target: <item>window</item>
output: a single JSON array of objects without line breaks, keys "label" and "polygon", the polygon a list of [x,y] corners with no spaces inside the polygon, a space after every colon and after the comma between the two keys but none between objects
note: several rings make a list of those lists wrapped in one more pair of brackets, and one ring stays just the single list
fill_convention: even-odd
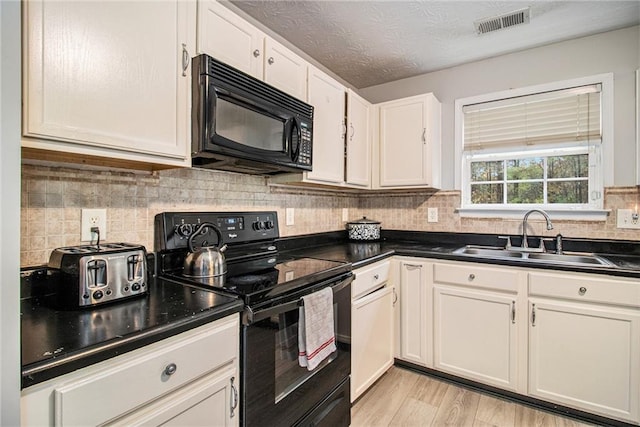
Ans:
[{"label": "window", "polygon": [[604,149],[605,144],[610,145],[610,101],[608,93],[612,84],[612,75],[604,75],[597,78],[585,79],[456,100],[456,134],[461,168],[460,185],[462,196],[461,213],[501,211],[510,210],[520,212],[533,207],[568,213],[602,211],[604,156],[610,152]]}]

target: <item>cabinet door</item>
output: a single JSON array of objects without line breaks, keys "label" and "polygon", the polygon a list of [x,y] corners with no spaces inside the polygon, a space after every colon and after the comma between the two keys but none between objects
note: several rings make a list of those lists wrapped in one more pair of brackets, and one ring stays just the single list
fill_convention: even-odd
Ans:
[{"label": "cabinet door", "polygon": [[232,367],[221,370],[202,378],[186,387],[162,398],[125,416],[104,424],[106,426],[164,426],[171,427],[194,426],[229,427],[238,425],[238,400],[237,371]]},{"label": "cabinet door", "polygon": [[382,187],[397,188],[421,186],[427,186],[436,188],[440,186],[440,102],[431,93],[379,104],[379,170],[378,185]]},{"label": "cabinet door", "polygon": [[[191,2],[176,1],[156,2],[114,2],[30,1],[23,3],[25,20],[24,135],[39,140],[26,140],[25,147],[110,156],[108,152],[99,152],[96,148],[109,148],[119,152],[128,152],[132,159],[144,153],[184,161],[188,160],[190,140],[190,70],[184,66],[196,40],[190,33],[195,21],[195,5]],[[66,143],[42,145],[41,140],[65,141]]]},{"label": "cabinet door", "polygon": [[204,0],[198,2],[198,35],[197,39],[198,47],[198,53],[205,53],[219,60],[259,79],[263,79],[264,43],[265,36],[261,31],[225,7],[215,0]]},{"label": "cabinet door", "polygon": [[434,288],[434,368],[499,387],[516,391],[517,355],[517,334],[515,310],[516,300],[515,295],[508,295],[444,286],[436,284]]},{"label": "cabinet door", "polygon": [[346,141],[346,183],[352,185],[363,187],[369,187],[371,182],[371,122],[370,118],[371,104],[367,101],[353,92],[352,90],[348,90],[347,95],[347,117],[348,123]]},{"label": "cabinet door", "polygon": [[430,345],[432,338],[429,321],[431,314],[427,279],[429,263],[401,261],[400,266],[400,306],[401,313],[400,328],[401,340],[400,345],[401,349],[400,354],[401,359],[425,366],[432,366],[432,349]]},{"label": "cabinet door", "polygon": [[427,151],[426,146],[426,104],[423,98],[413,98],[409,101],[397,101],[380,107],[380,187],[423,185],[429,184],[425,169]]},{"label": "cabinet door", "polygon": [[351,357],[352,361],[351,386],[351,401],[353,402],[392,366],[394,358],[393,345],[393,288],[386,287],[354,301],[352,307],[352,340]]},{"label": "cabinet door", "polygon": [[639,413],[640,395],[640,315],[637,310],[618,309],[608,306],[530,299],[529,351],[529,394],[532,396],[599,414],[638,423],[640,419]]},{"label": "cabinet door", "polygon": [[269,38],[265,38],[265,47],[264,81],[269,84],[301,100],[306,101],[307,87],[307,64],[304,60],[282,45]]},{"label": "cabinet door", "polygon": [[341,184],[344,180],[344,142],[343,138],[345,103],[345,92],[344,87],[324,73],[310,66],[308,82],[308,103],[314,106],[313,143],[313,171],[306,173],[308,181],[315,181]]}]

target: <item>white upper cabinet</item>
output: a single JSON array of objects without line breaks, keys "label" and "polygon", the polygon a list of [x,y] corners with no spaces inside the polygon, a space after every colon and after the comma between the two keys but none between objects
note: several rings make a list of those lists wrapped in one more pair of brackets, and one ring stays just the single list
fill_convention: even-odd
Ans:
[{"label": "white upper cabinet", "polygon": [[264,81],[269,84],[301,100],[306,100],[307,82],[307,62],[279,43],[272,39],[266,37],[265,46]]},{"label": "white upper cabinet", "polygon": [[214,0],[200,0],[198,4],[198,25],[197,50],[199,54],[205,53],[227,64],[259,79],[263,79],[264,43],[265,35],[257,28]]},{"label": "white upper cabinet", "polygon": [[345,88],[338,82],[314,67],[309,66],[308,83],[308,103],[314,106],[313,145],[312,159],[313,163],[313,170],[305,174],[308,181],[333,184],[341,184],[344,180],[344,140]]},{"label": "white upper cabinet", "polygon": [[23,147],[117,159],[178,166],[190,166],[190,78],[189,57],[194,52],[195,36],[192,31],[196,17],[195,3],[182,1],[144,2],[23,1],[24,28],[23,113]]},{"label": "white upper cabinet", "polygon": [[439,102],[432,93],[377,104],[379,111],[379,160],[378,175],[375,188],[403,188],[426,187],[438,188],[440,184],[440,125],[441,107]]},{"label": "white upper cabinet", "polygon": [[198,54],[205,53],[229,65],[255,77],[301,100],[306,101],[307,81],[307,63],[303,59],[281,44],[266,35],[256,27],[239,16],[215,0],[203,0],[198,3]]},{"label": "white upper cabinet", "polygon": [[347,92],[347,124],[346,147],[346,184],[365,188],[369,188],[371,184],[371,136],[372,132],[371,113],[371,104],[350,89]]}]

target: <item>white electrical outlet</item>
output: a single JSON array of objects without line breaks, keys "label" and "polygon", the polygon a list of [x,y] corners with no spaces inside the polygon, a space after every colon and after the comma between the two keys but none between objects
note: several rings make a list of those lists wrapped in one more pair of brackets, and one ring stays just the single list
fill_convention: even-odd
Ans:
[{"label": "white electrical outlet", "polygon": [[90,231],[92,227],[99,227],[100,239],[102,241],[106,240],[107,224],[107,218],[106,209],[82,209],[81,214],[81,241],[85,242],[97,240],[97,234]]},{"label": "white electrical outlet", "polygon": [[436,207],[429,207],[427,211],[427,221],[431,223],[437,223],[438,221],[438,208]]},{"label": "white electrical outlet", "polygon": [[290,226],[294,225],[295,221],[295,212],[294,208],[286,208],[286,220],[285,224],[288,226]]},{"label": "white electrical outlet", "polygon": [[621,228],[640,229],[640,221],[639,217],[638,212],[631,209],[617,209],[617,228]]},{"label": "white electrical outlet", "polygon": [[342,211],[342,221],[344,222],[348,222],[349,220],[349,209],[347,208],[343,208]]}]

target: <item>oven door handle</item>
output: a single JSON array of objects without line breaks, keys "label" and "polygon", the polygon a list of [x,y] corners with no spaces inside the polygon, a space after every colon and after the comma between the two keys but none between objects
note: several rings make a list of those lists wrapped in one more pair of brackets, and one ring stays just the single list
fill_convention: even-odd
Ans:
[{"label": "oven door handle", "polygon": [[[300,298],[295,300],[267,308],[258,310],[254,312],[250,307],[245,307],[245,309],[242,316],[244,325],[248,325],[272,316],[273,315],[288,312],[302,305],[302,298]],[[331,285],[334,295],[352,283],[355,275],[351,274],[349,276]],[[330,280],[326,282],[334,282],[334,280]],[[318,288],[323,289],[319,285]]]}]

